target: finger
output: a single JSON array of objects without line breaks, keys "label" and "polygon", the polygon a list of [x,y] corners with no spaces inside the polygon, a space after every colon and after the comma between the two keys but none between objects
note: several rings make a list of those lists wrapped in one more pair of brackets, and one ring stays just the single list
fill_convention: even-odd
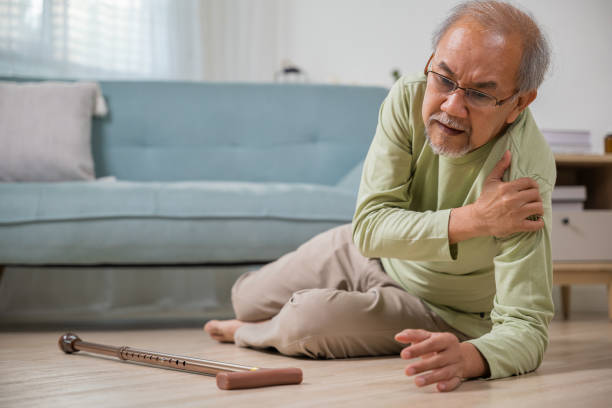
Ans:
[{"label": "finger", "polygon": [[435,383],[443,381],[448,381],[455,377],[459,377],[458,364],[451,365],[447,365],[443,367],[426,374],[415,377],[415,384],[418,386],[424,386]]},{"label": "finger", "polygon": [[[543,215],[543,209],[541,197],[536,190],[530,189],[532,190],[524,190],[520,192],[510,194],[504,198],[504,204],[507,215],[515,215],[524,218],[530,215],[535,214]],[[530,212],[525,215],[526,212]]]},{"label": "finger", "polygon": [[395,340],[401,343],[417,343],[425,340],[431,337],[432,333],[425,330],[419,329],[407,329],[395,335]]},{"label": "finger", "polygon": [[518,213],[522,219],[526,219],[531,216],[537,216],[539,217],[544,215],[544,212],[542,203],[537,202],[535,203],[530,203],[523,205],[520,209]]},{"label": "finger", "polygon": [[506,170],[510,165],[511,161],[511,155],[510,151],[506,151],[503,156],[501,160],[498,162],[489,175],[489,179],[490,178],[501,180]]},{"label": "finger", "polygon": [[539,219],[535,221],[534,221],[526,219],[522,221],[519,227],[519,231],[526,232],[532,232],[537,231],[543,228],[544,228],[545,224],[542,218]]},{"label": "finger", "polygon": [[515,195],[514,200],[521,203],[532,203],[536,202],[541,203],[542,199],[537,189],[526,189],[528,190],[524,190],[520,191]]},{"label": "finger", "polygon": [[449,353],[439,353],[434,356],[426,359],[417,360],[418,361],[409,365],[405,368],[405,375],[410,376],[428,371],[441,368],[445,366],[450,364],[451,360],[452,360],[448,354]]},{"label": "finger", "polygon": [[414,344],[402,350],[401,357],[405,359],[413,358],[436,352],[441,352],[445,350],[452,344],[458,341],[457,337],[450,333],[440,333],[439,335],[433,336],[431,338],[416,344]]},{"label": "finger", "polygon": [[446,381],[442,381],[437,384],[437,389],[442,392],[446,392],[451,391],[459,387],[463,381],[462,380],[462,379],[458,377],[454,377],[451,379]]},{"label": "finger", "polygon": [[508,185],[512,187],[517,191],[520,191],[530,189],[538,189],[539,191],[539,186],[537,182],[533,179],[528,177],[523,177],[509,182],[508,181]]}]

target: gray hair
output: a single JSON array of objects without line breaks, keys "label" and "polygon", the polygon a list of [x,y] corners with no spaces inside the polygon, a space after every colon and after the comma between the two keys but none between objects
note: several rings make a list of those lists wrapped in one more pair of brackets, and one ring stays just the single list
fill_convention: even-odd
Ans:
[{"label": "gray hair", "polygon": [[519,93],[537,89],[541,84],[550,64],[551,56],[550,46],[544,34],[540,29],[531,13],[523,11],[508,3],[499,1],[478,1],[474,0],[464,2],[454,7],[451,12],[434,33],[433,38],[433,50],[437,48],[440,40],[450,27],[463,18],[473,18],[486,29],[504,36],[515,33],[522,37],[522,55],[516,80]]}]

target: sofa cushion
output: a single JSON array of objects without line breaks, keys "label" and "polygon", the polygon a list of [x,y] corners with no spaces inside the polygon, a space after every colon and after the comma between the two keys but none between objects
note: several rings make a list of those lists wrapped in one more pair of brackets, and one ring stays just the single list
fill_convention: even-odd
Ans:
[{"label": "sofa cushion", "polygon": [[221,83],[159,81],[100,81],[111,113],[108,117],[93,122],[92,144],[97,176],[115,176],[120,180],[143,181],[177,181],[200,180],[263,182],[289,182],[334,185],[365,156],[375,132],[379,107],[389,90],[383,87],[289,84]]},{"label": "sofa cushion", "polygon": [[322,185],[287,183],[213,182],[65,182],[61,183],[20,183],[0,184],[0,196],[7,199],[0,199],[0,264],[86,264],[109,263],[119,264],[144,263],[154,264],[269,261],[293,249],[317,233],[352,220],[354,208],[354,192]]},{"label": "sofa cushion", "polygon": [[99,92],[98,86],[94,83],[60,83],[56,82],[24,83],[0,82],[0,170],[0,181],[45,181],[90,180],[94,178],[94,169],[91,148],[91,122]]}]

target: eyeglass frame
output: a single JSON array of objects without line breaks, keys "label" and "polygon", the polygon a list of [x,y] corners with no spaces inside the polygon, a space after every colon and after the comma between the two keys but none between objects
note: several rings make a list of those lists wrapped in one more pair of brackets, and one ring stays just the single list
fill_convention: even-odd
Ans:
[{"label": "eyeglass frame", "polygon": [[424,69],[424,73],[426,78],[430,72],[441,77],[454,84],[454,88],[447,93],[450,95],[458,89],[460,89],[467,93],[467,91],[474,92],[484,95],[491,98],[495,100],[495,104],[488,107],[497,107],[502,105],[516,96],[519,92],[518,90],[510,96],[501,100],[499,100],[495,97],[487,93],[478,90],[473,88],[465,87],[461,87],[457,82],[450,78],[435,71],[428,69],[433,58],[436,53],[432,53],[428,60],[426,65]]}]

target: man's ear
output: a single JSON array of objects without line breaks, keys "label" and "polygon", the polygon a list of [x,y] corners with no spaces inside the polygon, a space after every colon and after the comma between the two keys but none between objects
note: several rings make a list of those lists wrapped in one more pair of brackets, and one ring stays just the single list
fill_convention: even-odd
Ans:
[{"label": "man's ear", "polygon": [[537,96],[537,90],[532,90],[527,92],[519,94],[518,97],[517,103],[506,119],[506,123],[510,124],[514,122],[521,112],[530,104],[534,101]]}]

